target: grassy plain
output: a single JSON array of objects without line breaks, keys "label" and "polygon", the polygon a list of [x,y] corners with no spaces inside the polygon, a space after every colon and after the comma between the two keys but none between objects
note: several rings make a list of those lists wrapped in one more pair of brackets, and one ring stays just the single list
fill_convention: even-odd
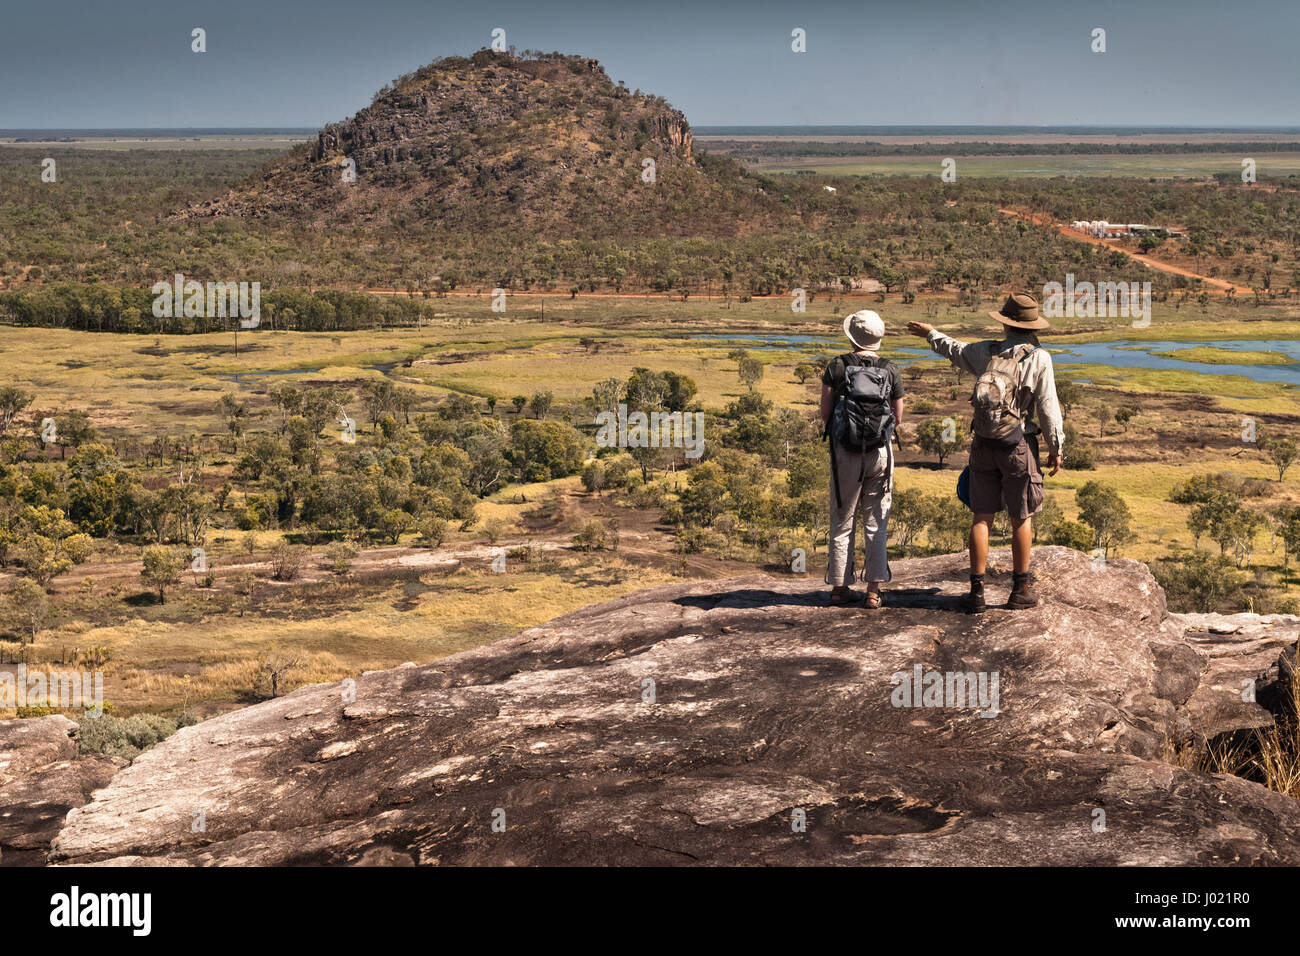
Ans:
[{"label": "grassy plain", "polygon": [[[1224,153],[1197,153],[1031,155],[963,156],[960,144],[953,144],[950,152],[938,152],[933,156],[823,156],[766,158],[747,164],[751,169],[768,174],[810,173],[837,176],[906,175],[917,176],[940,176],[942,160],[949,157],[956,159],[958,176],[977,178],[997,177],[1124,176],[1161,179],[1178,178],[1206,178],[1221,173],[1241,173],[1241,157]],[[1259,157],[1259,167],[1273,176],[1287,176],[1300,173],[1300,152],[1275,152]]]}]

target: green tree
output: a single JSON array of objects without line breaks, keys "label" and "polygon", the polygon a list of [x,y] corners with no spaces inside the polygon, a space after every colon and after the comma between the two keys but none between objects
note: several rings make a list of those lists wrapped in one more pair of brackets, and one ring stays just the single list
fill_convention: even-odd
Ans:
[{"label": "green tree", "polygon": [[379,523],[379,532],[394,545],[398,544],[402,534],[409,531],[415,521],[410,514],[400,509],[390,509],[381,516]]},{"label": "green tree", "polygon": [[20,531],[18,552],[28,574],[39,586],[45,589],[53,578],[68,571],[88,558],[94,546],[90,537],[79,530],[76,524],[67,519],[61,510],[42,505],[27,507],[19,518]]},{"label": "green tree", "polygon": [[1300,450],[1294,440],[1287,438],[1279,438],[1260,442],[1260,446],[1266,453],[1271,461],[1278,470],[1278,481],[1281,482],[1284,478],[1286,472],[1294,462]]},{"label": "green tree", "polygon": [[10,385],[0,387],[0,437],[6,436],[13,422],[19,414],[31,404],[35,396],[15,386]]},{"label": "green tree", "polygon": [[924,530],[937,519],[939,510],[939,500],[937,496],[926,495],[918,489],[894,488],[889,518],[889,529],[894,536],[903,555],[910,553]]},{"label": "green tree", "polygon": [[18,581],[8,595],[9,614],[24,646],[24,660],[26,656],[25,649],[26,644],[34,644],[39,634],[48,624],[50,616],[51,606],[44,589],[33,580],[23,579]]},{"label": "green tree", "polygon": [[159,603],[165,603],[165,590],[178,583],[187,564],[187,553],[183,550],[161,546],[152,546],[144,549],[142,553],[142,566],[141,577],[146,585],[158,592]]},{"label": "green tree", "polygon": [[740,381],[752,391],[756,384],[763,378],[764,368],[762,361],[746,356],[738,361],[738,374]]},{"label": "green tree", "polygon": [[952,417],[942,419],[932,418],[924,421],[916,430],[916,437],[919,446],[924,452],[936,455],[941,467],[948,456],[964,445],[967,439],[967,429],[964,423]]},{"label": "green tree", "polygon": [[545,481],[577,473],[581,469],[584,459],[581,436],[567,423],[519,419],[511,429],[511,447],[507,453],[521,481],[530,482]]},{"label": "green tree", "polygon": [[1093,529],[1093,546],[1102,548],[1107,557],[1116,549],[1137,537],[1132,530],[1132,514],[1127,505],[1114,489],[1097,481],[1088,481],[1077,491],[1076,498],[1080,518]]},{"label": "green tree", "polygon": [[548,391],[544,392],[535,393],[529,401],[529,406],[537,420],[544,421],[553,405],[554,401],[553,393]]}]

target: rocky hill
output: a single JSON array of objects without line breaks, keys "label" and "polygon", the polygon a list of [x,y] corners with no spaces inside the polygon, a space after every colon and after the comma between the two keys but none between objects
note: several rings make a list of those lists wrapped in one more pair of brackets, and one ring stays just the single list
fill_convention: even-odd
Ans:
[{"label": "rocky hill", "polygon": [[[348,684],[318,685],[181,730],[137,759],[85,802],[86,784],[63,786],[44,809],[73,807],[51,848],[53,862],[221,864],[691,864],[1300,864],[1300,803],[1244,779],[1183,769],[1181,756],[1196,742],[1271,724],[1270,711],[1241,699],[1241,679],[1260,677],[1259,701],[1277,697],[1279,658],[1295,652],[1296,618],[1168,616],[1162,593],[1142,564],[1118,559],[1099,571],[1078,552],[1048,547],[1037,557],[1043,603],[1033,611],[968,617],[955,610],[964,582],[964,555],[899,562],[888,607],[879,612],[827,608],[823,591],[805,578],[758,576],[660,587],[573,614],[499,642],[427,665],[369,673]],[[0,788],[0,820],[34,814],[43,774],[63,773],[53,759],[27,759],[11,733],[0,736],[0,766],[25,767]],[[996,677],[996,699],[900,701],[900,689],[917,670],[925,687],[934,672]],[[994,556],[993,598],[1009,587],[1006,555]],[[49,723],[47,736],[69,735],[65,723]]]},{"label": "rocky hill", "polygon": [[[191,205],[179,218],[275,215],[318,228],[358,225],[388,228],[434,225],[459,232],[502,229],[539,236],[661,235],[730,235],[761,224],[768,210],[757,183],[726,159],[703,164],[695,154],[691,131],[684,115],[659,98],[614,84],[595,60],[556,54],[527,58],[483,50],[471,57],[441,59],[383,89],[369,106],[345,121],[327,126],[313,140],[272,163],[259,177],[222,198]],[[355,166],[355,183],[343,175],[349,162]],[[646,182],[649,161],[654,162],[653,182]]]}]

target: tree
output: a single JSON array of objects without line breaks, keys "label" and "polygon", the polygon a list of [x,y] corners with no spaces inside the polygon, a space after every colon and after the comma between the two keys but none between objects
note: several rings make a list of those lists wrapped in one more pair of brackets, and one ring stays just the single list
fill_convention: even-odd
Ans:
[{"label": "tree", "polygon": [[800,384],[806,384],[807,380],[814,377],[818,374],[818,370],[814,366],[807,364],[799,364],[794,368],[794,373]]},{"label": "tree", "polygon": [[1136,414],[1136,410],[1127,406],[1123,406],[1115,411],[1114,417],[1116,422],[1121,426],[1122,430],[1126,432],[1129,423]]},{"label": "tree", "polygon": [[93,441],[96,435],[96,431],[87,413],[80,409],[70,409],[66,412],[60,413],[57,420],[57,433],[61,459],[66,458],[67,447],[79,448]]},{"label": "tree", "polygon": [[949,417],[942,419],[929,418],[916,429],[916,437],[920,448],[926,453],[935,454],[941,467],[949,455],[965,444],[968,432],[964,423],[954,418]]},{"label": "tree", "polygon": [[436,548],[442,545],[446,538],[448,530],[448,522],[444,519],[435,515],[424,515],[417,525],[416,530],[420,541],[429,547]]},{"label": "tree", "polygon": [[1087,441],[1081,437],[1073,425],[1066,423],[1064,427],[1064,437],[1063,456],[1066,463],[1071,470],[1094,470],[1096,466],[1095,452],[1093,446]]},{"label": "tree", "polygon": [[0,436],[6,435],[14,420],[34,399],[34,395],[14,386],[2,386],[0,390]]},{"label": "tree", "polygon": [[81,532],[59,509],[43,505],[27,507],[19,518],[20,535],[18,552],[29,576],[42,588],[47,587],[52,579],[86,560],[93,550],[93,542],[89,536]]},{"label": "tree", "polygon": [[590,493],[594,492],[599,497],[606,485],[608,476],[604,467],[600,461],[592,461],[583,470],[581,479],[584,489]]},{"label": "tree", "polygon": [[1093,546],[1102,548],[1108,558],[1111,552],[1136,537],[1131,528],[1132,516],[1128,506],[1114,489],[1097,481],[1088,481],[1077,491],[1076,498],[1080,518],[1093,529]]},{"label": "tree", "polygon": [[544,421],[554,402],[553,392],[547,391],[535,393],[529,401],[529,406],[538,421]]},{"label": "tree", "polygon": [[1300,552],[1300,507],[1290,506],[1284,506],[1276,511],[1276,527],[1278,536],[1282,539],[1284,546],[1284,571],[1288,566],[1290,557]]},{"label": "tree", "polygon": [[918,489],[896,488],[893,492],[889,526],[903,554],[908,554],[922,533],[938,516],[939,499],[935,496],[926,495]]},{"label": "tree", "polygon": [[259,683],[264,687],[269,686],[270,697],[274,698],[279,696],[291,672],[303,666],[305,662],[303,657],[296,653],[284,653],[278,651],[273,643],[259,658]]},{"label": "tree", "polygon": [[1067,412],[1082,400],[1082,389],[1078,384],[1070,380],[1057,377],[1056,382],[1056,391],[1058,403],[1063,410]]},{"label": "tree", "polygon": [[764,368],[762,361],[746,356],[738,361],[738,374],[740,381],[752,391],[756,384],[763,378]]},{"label": "tree", "polygon": [[611,377],[598,382],[593,388],[593,400],[597,412],[608,412],[616,415],[618,405],[624,392],[624,381],[615,377]]},{"label": "tree", "polygon": [[391,544],[395,545],[399,543],[401,535],[410,529],[413,523],[413,519],[411,515],[401,509],[392,509],[385,512],[380,518],[379,529],[382,535],[389,540]]},{"label": "tree", "polygon": [[520,419],[511,429],[512,445],[507,454],[517,471],[520,480],[528,482],[545,481],[574,474],[581,469],[584,458],[580,434],[567,423]]},{"label": "tree", "polygon": [[50,603],[43,588],[32,580],[19,580],[7,596],[11,616],[14,621],[23,645],[34,644],[40,632],[47,626],[50,615]]},{"label": "tree", "polygon": [[1281,482],[1284,478],[1285,473],[1293,463],[1300,452],[1300,448],[1294,440],[1287,438],[1265,440],[1259,444],[1278,470],[1278,481]]},{"label": "tree", "polygon": [[517,415],[521,413],[523,408],[528,402],[528,397],[521,395],[516,395],[511,398],[511,402]]},{"label": "tree", "polygon": [[1099,425],[1099,436],[1105,437],[1105,424],[1114,417],[1114,413],[1111,407],[1104,403],[1099,405],[1094,409],[1094,413]]},{"label": "tree", "polygon": [[143,567],[140,576],[147,586],[157,589],[160,604],[165,602],[165,590],[179,582],[187,562],[187,553],[183,550],[159,546],[152,546],[144,549],[142,556]]},{"label": "tree", "polygon": [[1049,540],[1056,529],[1065,519],[1064,514],[1054,495],[1047,494],[1044,498],[1043,505],[1031,524],[1034,543],[1040,539]]}]

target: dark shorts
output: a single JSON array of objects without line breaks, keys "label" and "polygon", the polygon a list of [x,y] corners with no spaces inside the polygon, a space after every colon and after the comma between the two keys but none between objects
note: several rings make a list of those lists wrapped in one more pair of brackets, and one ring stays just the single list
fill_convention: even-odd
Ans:
[{"label": "dark shorts", "polygon": [[1042,505],[1044,495],[1042,474],[1039,467],[1037,437],[1030,436],[1009,447],[976,436],[973,440],[970,455],[970,495],[972,511],[977,514],[994,514],[1005,509],[1011,519],[1022,520],[1038,512]]}]

